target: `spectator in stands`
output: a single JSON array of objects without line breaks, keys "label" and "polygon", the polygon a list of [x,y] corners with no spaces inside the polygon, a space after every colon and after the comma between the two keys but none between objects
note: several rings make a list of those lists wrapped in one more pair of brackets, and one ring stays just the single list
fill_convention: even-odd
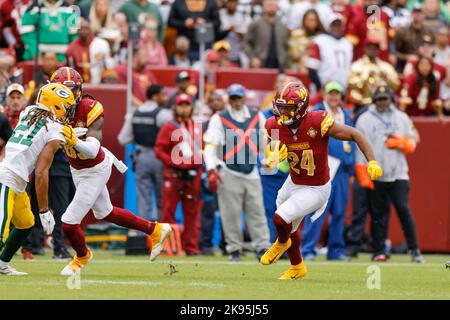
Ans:
[{"label": "spectator in stands", "polygon": [[[208,129],[204,136],[205,145],[204,158],[208,175],[208,184],[210,188],[218,190],[218,199],[226,246],[230,261],[236,262],[240,260],[243,248],[242,214],[244,210],[247,217],[247,226],[258,261],[269,246],[269,232],[267,220],[265,216],[260,176],[256,165],[258,154],[264,152],[264,137],[261,133],[265,119],[262,113],[254,111],[245,105],[245,88],[238,84],[232,84],[227,89],[230,105],[222,113],[214,115],[210,121]],[[238,147],[238,143],[239,139],[244,141],[243,147]],[[246,131],[244,136],[239,134]]]},{"label": "spectator in stands", "polygon": [[413,124],[407,115],[397,109],[393,103],[393,93],[388,86],[382,85],[376,88],[373,98],[374,103],[369,108],[369,112],[363,113],[356,124],[356,128],[362,132],[371,144],[377,159],[380,159],[380,164],[383,168],[383,176],[376,181],[370,180],[365,169],[365,161],[361,151],[356,153],[356,165],[364,169],[359,172],[366,174],[365,181],[372,186],[369,194],[372,216],[372,245],[374,249],[372,260],[380,262],[386,261],[387,255],[385,248],[385,242],[388,232],[388,225],[391,203],[395,208],[408,244],[408,249],[413,262],[425,262],[417,243],[414,221],[409,208],[409,197],[410,187],[406,155],[410,154],[415,151],[416,143],[414,137]]},{"label": "spectator in stands", "polygon": [[[217,194],[217,186],[212,185],[208,185],[208,174],[204,167],[204,173],[202,179],[202,196],[203,204],[201,218],[201,227],[200,248],[202,255],[214,255],[214,250],[212,242],[215,218],[215,213],[219,210]],[[213,91],[209,96],[207,105],[210,113],[209,114],[208,120],[203,127],[203,132],[208,131],[209,121],[210,117],[223,111],[225,107],[225,102],[221,93],[217,91]]]},{"label": "spectator in stands", "polygon": [[4,147],[9,139],[13,131],[10,125],[8,118],[4,113],[0,111],[0,161],[2,161],[4,157]]},{"label": "spectator in stands", "polygon": [[[123,126],[118,136],[118,140],[121,145],[135,143],[137,146],[132,155],[133,169],[136,173],[136,184],[138,196],[138,215],[142,218],[149,220],[156,220],[161,221],[162,211],[161,198],[162,200],[162,186],[163,174],[162,176],[163,167],[162,162],[155,157],[154,148],[159,129],[173,118],[173,113],[169,110],[160,108],[157,102],[165,97],[164,89],[161,85],[153,84],[146,91],[147,98],[146,102],[135,111],[126,114]],[[156,206],[156,217],[151,217],[151,213],[153,209],[153,192],[155,192]]]},{"label": "spectator in stands", "polygon": [[[133,72],[132,77],[132,104],[136,107],[141,105],[145,102],[146,98],[146,91],[148,87],[152,84],[156,83],[156,80],[152,72],[146,69],[146,57],[145,52],[140,46],[133,48],[132,69]],[[116,67],[117,75],[118,73],[119,83],[123,84],[127,83],[127,79],[128,69],[127,64],[121,64]]]},{"label": "spectator in stands", "polygon": [[[199,54],[199,45],[195,38],[195,28],[206,23],[213,23],[215,35],[217,36],[220,28],[220,20],[219,13],[214,0],[197,0],[195,5],[191,6],[189,0],[175,0],[171,8],[168,22],[168,26],[176,29],[179,35],[184,35],[189,39],[190,43],[189,57],[193,61],[197,61],[200,59]],[[212,45],[207,43],[206,47],[207,49]]]},{"label": "spectator in stands", "polygon": [[405,6],[406,2],[399,0],[383,0],[381,6],[382,4],[382,9],[389,17],[390,27],[396,30],[401,27],[409,27],[411,20],[411,14],[409,10]]},{"label": "spectator in stands", "polygon": [[436,36],[436,40],[435,51],[434,62],[446,67],[450,66],[450,55],[449,36],[449,32],[448,27],[442,27],[437,31]]},{"label": "spectator in stands", "polygon": [[192,83],[192,79],[188,71],[181,71],[176,77],[175,81],[176,91],[173,95],[169,97],[167,104],[168,109],[169,108],[173,108],[175,105],[175,100],[177,96],[183,93],[190,95],[192,99],[195,95],[196,95],[197,91],[195,87]]},{"label": "spectator in stands", "polygon": [[433,32],[437,32],[439,28],[448,26],[445,19],[442,14],[442,8],[441,10],[440,0],[423,0],[423,9],[425,17],[424,21],[424,25],[428,28],[432,30]]},{"label": "spectator in stands", "polygon": [[304,13],[301,28],[296,29],[291,31],[289,42],[289,56],[292,61],[294,70],[304,73],[308,73],[306,66],[308,54],[309,49],[312,42],[315,37],[326,32],[321,22],[317,13],[314,9],[309,9]]},{"label": "spectator in stands", "polygon": [[9,85],[7,89],[6,106],[5,104],[4,112],[8,118],[12,129],[15,129],[19,119],[20,113],[25,109],[27,100],[25,96],[25,91],[22,85],[16,83],[12,83],[14,84]]},{"label": "spectator in stands", "polygon": [[220,38],[224,38],[230,45],[230,50],[229,57],[232,62],[240,65],[240,61],[241,57],[240,50],[242,40],[244,36],[251,21],[250,17],[246,15],[242,12],[238,11],[238,0],[227,0],[224,8],[220,9],[219,12],[221,22],[220,31]]},{"label": "spectator in stands", "polygon": [[295,3],[292,7],[287,26],[291,30],[300,28],[300,24],[303,19],[304,14],[310,9],[314,9],[317,13],[320,19],[321,25],[329,25],[329,19],[332,15],[333,12],[329,4],[321,2],[318,0],[306,0],[299,2]]},{"label": "spectator in stands", "polygon": [[127,19],[125,14],[121,12],[117,12],[113,14],[113,20],[117,29],[119,30],[120,36],[115,44],[113,51],[113,55],[115,60],[115,65],[122,64],[127,64],[127,58],[128,36],[128,24]]},{"label": "spectator in stands", "polygon": [[127,23],[138,23],[142,24],[144,19],[147,14],[152,14],[158,23],[158,39],[161,43],[164,38],[164,26],[160,12],[157,5],[147,0],[129,0],[123,4],[119,11],[125,14],[127,18]]},{"label": "spectator in stands", "polygon": [[28,4],[30,0],[5,0],[2,2],[0,2],[0,47],[15,47],[16,61],[21,61],[24,51],[24,45],[20,33],[21,22],[22,23],[21,19],[24,14]]},{"label": "spectator in stands", "polygon": [[[347,37],[354,46],[354,60],[360,59],[365,54],[365,43],[366,39],[377,41],[380,47],[379,52],[379,58],[385,61],[388,61],[390,52],[389,48],[390,40],[393,35],[390,30],[389,17],[384,11],[380,10],[379,13],[379,21],[375,21],[374,20],[374,12],[369,9],[370,6],[379,6],[380,0],[362,0],[362,6],[355,6],[354,14],[347,28],[348,32]],[[378,13],[375,17],[378,19]]]},{"label": "spectator in stands", "polygon": [[417,4],[412,8],[411,17],[411,23],[404,27],[399,28],[396,33],[395,40],[395,45],[397,61],[397,71],[402,72],[408,60],[417,60],[418,49],[425,35],[433,36],[432,31],[424,26],[424,16],[421,4]]},{"label": "spectator in stands", "polygon": [[140,45],[144,50],[146,55],[147,65],[167,66],[168,62],[167,56],[163,45],[157,40],[157,23],[158,23],[154,17],[150,15],[147,15],[141,28],[141,36]]},{"label": "spectator in stands", "polygon": [[11,74],[10,70],[14,67],[15,61],[14,56],[7,53],[3,51],[0,51],[0,107],[4,106],[6,102],[6,94],[7,88],[11,83],[15,82],[13,78],[15,78]]},{"label": "spectator in stands", "polygon": [[39,61],[42,66],[35,74],[32,80],[28,83],[28,87],[25,92],[25,94],[28,99],[28,104],[35,104],[36,99],[38,91],[43,85],[47,84],[50,79],[52,74],[56,71],[59,65],[57,58],[57,54],[54,52],[45,52],[40,55]]},{"label": "spectator in stands", "polygon": [[238,67],[238,64],[234,63],[230,58],[231,46],[227,41],[223,40],[216,42],[213,47],[213,49],[218,55],[218,66],[221,67]]},{"label": "spectator in stands", "polygon": [[175,45],[175,51],[169,58],[169,62],[168,60],[169,65],[173,65],[181,67],[189,67],[193,64],[188,54],[190,46],[190,43],[188,38],[184,36],[179,36],[176,38]]},{"label": "spectator in stands", "polygon": [[423,115],[438,115],[441,120],[443,120],[442,106],[442,102],[440,98],[440,80],[437,79],[433,71],[433,61],[427,57],[420,57],[416,65],[415,72],[410,73],[403,82],[401,93],[400,108],[408,114],[412,116]]},{"label": "spectator in stands", "polygon": [[111,56],[110,47],[107,41],[95,36],[92,32],[89,22],[84,19],[81,19],[78,34],[80,36],[69,45],[66,54],[67,60],[67,64],[79,72],[85,83],[99,84],[101,81],[101,73],[106,70],[115,68],[114,62]]},{"label": "spectator in stands", "polygon": [[386,81],[394,90],[399,87],[400,83],[396,70],[388,63],[378,58],[380,50],[380,45],[378,41],[369,39],[366,39],[365,44],[365,55],[351,65],[348,83],[350,95],[352,102],[355,103],[355,112],[363,106],[367,106],[372,103],[371,98],[375,89],[374,86],[380,81]]},{"label": "spectator in stands", "polygon": [[263,17],[252,22],[249,26],[243,41],[243,49],[250,61],[250,67],[255,68],[270,68],[285,69],[289,67],[290,63],[288,52],[288,39],[289,41],[288,29],[285,27],[277,16],[278,6],[277,1],[273,0],[264,0],[264,13]]},{"label": "spectator in stands", "polygon": [[330,23],[327,27],[327,33],[315,37],[309,51],[309,56],[306,65],[308,67],[311,80],[316,84],[316,90],[319,91],[324,83],[331,81],[338,81],[345,89],[347,86],[347,82],[353,55],[353,47],[349,41],[344,36],[344,21],[342,15],[334,14],[334,17],[329,17]]},{"label": "spectator in stands", "polygon": [[103,29],[111,29],[115,27],[109,2],[109,0],[94,0],[89,11],[89,17],[90,25],[92,33],[96,35]]},{"label": "spectator in stands", "polygon": [[[66,2],[55,0],[42,0],[42,5],[40,5],[41,1],[34,0],[27,9],[22,19],[21,35],[25,46],[24,60],[31,60],[36,57],[38,47],[39,53],[46,52],[53,52],[57,53],[57,59],[61,62],[65,62],[66,58],[65,54],[68,46],[77,36],[78,20],[78,16],[74,9],[70,8]],[[37,33],[39,33],[39,44],[37,45]],[[40,30],[35,30],[38,25]]]},{"label": "spectator in stands", "polygon": [[162,161],[164,165],[163,175],[162,208],[162,222],[175,224],[175,213],[179,200],[182,204],[184,228],[182,244],[186,255],[190,256],[200,254],[199,244],[200,228],[200,217],[202,205],[201,194],[202,154],[201,125],[195,124],[191,117],[193,110],[192,100],[190,96],[186,94],[179,94],[175,100],[174,115],[174,119],[166,123],[160,130],[156,139],[155,152],[156,157]]},{"label": "spectator in stands", "polygon": [[[331,212],[327,241],[327,260],[346,260],[349,258],[345,254],[345,242],[344,237],[346,208],[349,197],[349,179],[353,174],[353,169],[355,162],[355,144],[350,142],[329,138],[328,148],[330,171],[330,175],[332,179],[332,185],[331,194],[324,212],[317,220],[313,222],[309,219],[305,219],[302,237],[302,252],[305,260],[314,260],[317,254],[316,249],[317,243],[319,239],[322,225],[326,219],[327,213]],[[337,82],[327,82],[324,88],[324,102],[315,106],[313,110],[317,110],[329,112],[333,116],[335,123],[353,126],[353,121],[351,118],[350,111],[343,108],[344,87]]]},{"label": "spectator in stands", "polygon": [[280,72],[277,76],[273,85],[273,90],[267,93],[263,100],[259,109],[264,112],[265,111],[269,109],[273,109],[273,103],[276,92],[280,86],[289,82],[289,81],[293,81],[293,77],[289,77],[287,74]]},{"label": "spectator in stands", "polygon": [[208,50],[204,56],[203,61],[199,61],[194,64],[191,68],[200,72],[200,70],[204,69],[204,86],[205,84],[204,91],[204,97],[207,101],[210,93],[211,92],[216,89],[216,74],[220,65],[220,54],[213,50]]},{"label": "spectator in stands", "polygon": [[433,62],[433,71],[436,78],[439,82],[449,84],[449,82],[446,68],[444,66],[434,62],[435,52],[435,40],[434,36],[424,35],[421,40],[416,57],[412,57],[412,59],[408,61],[404,69],[404,75],[407,76],[411,73],[415,71],[417,64],[419,55],[431,59]]}]

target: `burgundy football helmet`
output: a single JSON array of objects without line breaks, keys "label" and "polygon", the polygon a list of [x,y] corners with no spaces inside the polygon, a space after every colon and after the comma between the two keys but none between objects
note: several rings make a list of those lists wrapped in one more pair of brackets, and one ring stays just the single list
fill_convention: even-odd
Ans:
[{"label": "burgundy football helmet", "polygon": [[300,120],[305,117],[309,109],[309,93],[305,86],[300,82],[289,82],[278,89],[275,95],[273,103],[274,114],[277,119],[278,117],[278,123],[288,125]]}]

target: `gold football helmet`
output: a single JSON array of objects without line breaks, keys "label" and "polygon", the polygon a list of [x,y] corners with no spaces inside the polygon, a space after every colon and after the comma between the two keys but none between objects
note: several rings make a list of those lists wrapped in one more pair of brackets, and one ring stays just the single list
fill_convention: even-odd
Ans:
[{"label": "gold football helmet", "polygon": [[58,120],[64,120],[66,116],[72,108],[75,108],[75,99],[74,95],[70,89],[66,86],[62,84],[56,83],[50,83],[43,86],[39,91],[36,102],[38,108],[50,111]]}]

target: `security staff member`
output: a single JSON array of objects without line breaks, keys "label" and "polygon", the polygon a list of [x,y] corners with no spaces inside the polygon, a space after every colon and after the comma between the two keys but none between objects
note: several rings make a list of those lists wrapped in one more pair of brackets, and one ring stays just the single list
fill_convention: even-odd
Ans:
[{"label": "security staff member", "polygon": [[[367,177],[358,177],[362,185],[373,190],[369,192],[369,200],[372,213],[372,233],[374,253],[372,259],[380,262],[386,260],[385,243],[388,231],[388,225],[391,203],[392,202],[398,215],[408,246],[409,251],[413,262],[425,262],[417,243],[414,221],[409,208],[409,195],[410,187],[406,155],[413,153],[416,146],[413,124],[407,115],[396,108],[393,102],[393,93],[389,86],[381,85],[376,88],[373,98],[373,103],[365,113],[361,115],[355,127],[362,132],[371,144],[376,157],[384,169],[383,176],[371,186]],[[357,151],[356,158],[357,168],[365,165],[364,159],[361,153]]]},{"label": "security staff member", "polygon": [[172,111],[159,107],[159,102],[165,99],[165,94],[161,85],[154,84],[148,87],[146,94],[148,100],[135,111],[126,115],[124,124],[118,136],[119,143],[123,145],[134,142],[137,146],[132,155],[133,161],[133,166],[136,173],[136,182],[138,197],[138,216],[145,219],[150,220],[153,204],[153,188],[155,188],[156,194],[157,219],[161,221],[162,210],[161,199],[161,192],[163,176],[162,174],[163,168],[161,161],[156,158],[154,152],[154,148],[159,130],[165,124],[173,118]]},{"label": "security staff member", "polygon": [[[258,154],[266,150],[262,146],[264,138],[260,131],[264,128],[264,115],[253,110],[245,105],[245,88],[238,84],[232,84],[227,89],[230,105],[223,112],[212,116],[208,129],[204,136],[205,146],[204,156],[210,185],[220,183],[218,187],[218,194],[219,206],[225,239],[230,261],[235,262],[240,261],[243,247],[242,212],[246,213],[248,230],[256,251],[258,261],[270,245],[269,240],[270,235],[263,202],[261,181],[258,170],[256,161]],[[218,171],[219,166],[222,170],[220,179]]]}]

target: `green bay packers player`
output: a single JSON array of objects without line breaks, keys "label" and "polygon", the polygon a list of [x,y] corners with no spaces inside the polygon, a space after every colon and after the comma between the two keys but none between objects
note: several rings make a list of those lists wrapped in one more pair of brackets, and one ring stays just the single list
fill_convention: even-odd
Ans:
[{"label": "green bay packers player", "polygon": [[[52,234],[55,223],[53,215],[48,207],[48,172],[55,153],[65,141],[62,130],[66,115],[73,107],[75,99],[71,90],[64,85],[51,83],[44,86],[40,89],[35,105],[29,106],[21,113],[18,124],[5,147],[5,158],[0,164],[0,246],[4,246],[0,258],[0,275],[26,275],[25,271],[21,273],[9,265],[13,256],[25,240],[34,224],[34,218],[30,206],[30,201],[25,191],[31,173],[35,170],[37,199],[40,211],[40,218],[45,234]],[[10,233],[10,222],[16,227]]]}]

